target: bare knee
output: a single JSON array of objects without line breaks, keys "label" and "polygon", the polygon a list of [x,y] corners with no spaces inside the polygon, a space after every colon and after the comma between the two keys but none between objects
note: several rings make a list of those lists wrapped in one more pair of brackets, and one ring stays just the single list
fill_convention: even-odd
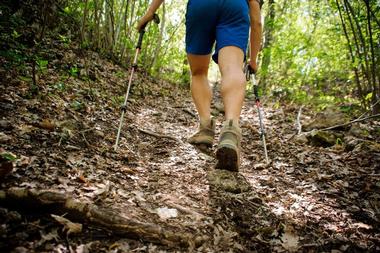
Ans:
[{"label": "bare knee", "polygon": [[224,73],[222,77],[222,81],[221,92],[224,93],[228,92],[232,90],[236,91],[237,90],[244,90],[245,88],[246,80],[242,70],[238,69],[234,71],[228,71]]},{"label": "bare knee", "polygon": [[196,69],[192,69],[191,72],[192,77],[207,77],[208,73],[208,69],[206,68],[194,68]]},{"label": "bare knee", "polygon": [[211,55],[198,55],[188,54],[188,59],[191,71],[191,76],[194,77],[207,77],[208,73],[208,68],[210,60]]}]

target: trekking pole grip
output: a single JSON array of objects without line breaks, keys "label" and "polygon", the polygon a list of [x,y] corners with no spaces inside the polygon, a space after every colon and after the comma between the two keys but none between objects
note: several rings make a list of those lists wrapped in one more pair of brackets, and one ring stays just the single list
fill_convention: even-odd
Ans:
[{"label": "trekking pole grip", "polygon": [[[139,37],[138,42],[136,48],[136,49],[140,49],[141,50],[143,39],[145,33],[145,29],[148,24],[150,21],[146,23],[142,26],[140,31],[139,32]],[[154,14],[153,17],[153,21],[157,24],[161,23],[160,22],[159,16],[156,14]]]},{"label": "trekking pole grip", "polygon": [[142,46],[143,36],[144,38],[146,23],[139,32],[139,37],[138,42],[136,48],[137,49],[141,49]]}]

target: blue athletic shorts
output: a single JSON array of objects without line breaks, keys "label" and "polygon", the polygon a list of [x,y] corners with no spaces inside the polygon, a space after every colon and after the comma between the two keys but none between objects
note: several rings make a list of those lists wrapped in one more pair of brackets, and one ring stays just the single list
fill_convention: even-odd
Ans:
[{"label": "blue athletic shorts", "polygon": [[186,52],[191,54],[200,55],[207,55],[211,53],[214,42],[216,41],[215,52],[213,55],[213,60],[218,63],[218,53],[221,48],[228,46],[235,46],[241,48],[245,56],[250,26],[249,13],[249,7],[246,0],[189,0],[187,5],[186,20]]}]

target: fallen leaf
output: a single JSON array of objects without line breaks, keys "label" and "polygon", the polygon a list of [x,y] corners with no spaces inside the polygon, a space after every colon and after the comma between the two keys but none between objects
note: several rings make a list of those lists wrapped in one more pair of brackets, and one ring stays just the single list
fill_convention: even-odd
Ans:
[{"label": "fallen leaf", "polygon": [[57,229],[53,229],[52,231],[47,234],[46,235],[44,231],[40,231],[41,239],[38,243],[39,246],[43,245],[44,243],[48,241],[55,240],[57,243],[59,239],[59,237]]},{"label": "fallen leaf", "polygon": [[65,231],[67,231],[67,235],[71,234],[72,233],[80,233],[82,230],[82,224],[78,223],[74,223],[67,219],[61,216],[56,215],[52,214],[50,215],[58,222],[65,227],[62,229]]},{"label": "fallen leaf", "polygon": [[80,174],[78,177],[79,182],[83,183],[87,183],[87,181],[84,176],[83,174]]},{"label": "fallen leaf", "polygon": [[38,124],[38,128],[39,127],[43,129],[50,130],[48,131],[53,131],[55,129],[56,125],[57,124],[53,123],[55,122],[47,119],[44,119],[43,121]]},{"label": "fallen leaf", "polygon": [[296,235],[292,230],[287,227],[285,230],[285,233],[282,235],[281,239],[282,243],[282,247],[289,252],[295,252],[298,250],[299,236]]}]

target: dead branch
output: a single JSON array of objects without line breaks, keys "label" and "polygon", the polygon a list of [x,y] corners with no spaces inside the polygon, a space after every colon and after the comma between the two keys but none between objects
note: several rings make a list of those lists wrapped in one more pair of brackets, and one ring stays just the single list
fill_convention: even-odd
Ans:
[{"label": "dead branch", "polygon": [[303,106],[301,106],[298,112],[296,120],[297,132],[293,134],[290,138],[287,139],[287,141],[289,141],[295,137],[296,135],[300,135],[302,132],[302,125],[300,121],[301,116],[302,112]]},{"label": "dead branch", "polygon": [[148,135],[158,138],[163,138],[170,139],[174,140],[178,142],[179,140],[177,138],[170,136],[166,135],[162,135],[151,131],[142,129],[137,129],[141,132]]},{"label": "dead branch", "polygon": [[298,135],[301,134],[302,130],[302,126],[300,120],[302,112],[303,106],[301,106],[298,112],[296,123],[297,125],[297,133]]},{"label": "dead branch", "polygon": [[[360,117],[356,119],[346,123],[333,126],[321,129],[316,129],[319,131],[324,131],[333,130],[337,128],[340,128],[348,126],[354,123],[356,123],[371,119],[376,118],[380,118],[380,114],[376,114],[376,115],[369,116],[364,118],[360,118]],[[289,138],[286,140],[289,141],[294,138],[297,134],[294,134]],[[311,133],[314,130],[308,132],[304,132],[297,135],[303,134],[306,135]]]},{"label": "dead branch", "polygon": [[[377,101],[373,104],[370,106],[370,110],[372,111],[375,106],[379,103],[380,103],[380,100]],[[364,118],[362,117],[366,116],[369,112],[370,114],[370,111],[368,111],[364,112],[360,117],[359,115],[358,119]]]},{"label": "dead branch", "polygon": [[199,213],[188,208],[184,207],[183,206],[170,201],[166,203],[168,204],[168,205],[181,211],[182,212],[187,213],[195,217],[197,221],[198,220],[205,219],[205,216]]},{"label": "dead branch", "polygon": [[39,190],[13,187],[9,189],[0,191],[0,203],[3,205],[17,206],[25,211],[25,205],[28,205],[39,210],[48,210],[48,212],[65,213],[69,216],[82,222],[88,222],[100,226],[109,230],[115,234],[128,237],[142,239],[148,242],[156,243],[170,246],[193,247],[195,238],[188,233],[177,231],[170,229],[164,228],[156,224],[143,222],[130,218],[121,215],[115,210],[103,208],[91,203],[76,200],[63,193],[45,190]]},{"label": "dead branch", "polygon": [[348,126],[354,123],[360,122],[370,119],[374,118],[378,118],[379,117],[380,119],[380,114],[377,114],[363,118],[359,118],[354,120],[347,123],[337,125],[321,129],[319,129],[319,131],[323,131],[332,130],[338,128],[340,128]]}]

